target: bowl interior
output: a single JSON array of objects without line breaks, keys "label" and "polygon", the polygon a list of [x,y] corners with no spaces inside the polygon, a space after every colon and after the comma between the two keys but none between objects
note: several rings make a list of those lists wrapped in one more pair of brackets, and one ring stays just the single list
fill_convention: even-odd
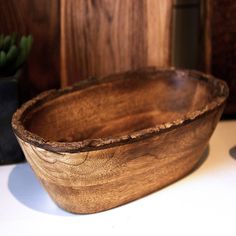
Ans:
[{"label": "bowl interior", "polygon": [[59,95],[48,101],[42,102],[32,108],[26,115],[23,122],[24,127],[31,132],[36,134],[47,140],[62,142],[71,142],[94,138],[114,137],[130,133],[161,124],[179,119],[184,119],[187,113],[203,109],[209,103],[215,99],[216,93],[213,86],[205,80],[197,78],[186,73],[181,73],[168,72],[168,73],[132,74],[124,76],[118,76],[112,79],[106,79],[102,82],[93,84],[82,89],[76,89]]}]

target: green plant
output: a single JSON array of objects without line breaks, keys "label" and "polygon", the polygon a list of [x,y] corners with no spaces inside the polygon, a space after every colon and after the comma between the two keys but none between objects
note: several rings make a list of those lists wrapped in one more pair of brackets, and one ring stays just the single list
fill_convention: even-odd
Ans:
[{"label": "green plant", "polygon": [[19,68],[24,64],[30,52],[33,40],[31,35],[25,36],[18,38],[16,34],[14,33],[10,35],[5,35],[1,34],[0,37],[0,76],[10,76],[14,75]]}]

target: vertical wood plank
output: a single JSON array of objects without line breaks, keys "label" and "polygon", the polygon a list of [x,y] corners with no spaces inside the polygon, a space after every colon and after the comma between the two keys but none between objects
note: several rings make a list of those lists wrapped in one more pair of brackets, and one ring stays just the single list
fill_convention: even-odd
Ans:
[{"label": "vertical wood plank", "polygon": [[236,0],[219,0],[217,1],[210,1],[211,4],[209,8],[211,12],[211,34],[209,35],[211,42],[210,61],[211,59],[211,72],[216,76],[225,80],[226,80],[230,90],[230,94],[228,100],[225,110],[225,115],[236,118],[236,63],[235,65],[236,57],[236,23],[235,19],[236,11]]},{"label": "vertical wood plank", "polygon": [[31,20],[28,27],[33,34],[35,39],[33,51],[29,67],[29,75],[37,93],[44,90],[61,86],[60,85],[60,1],[56,0],[39,0],[31,0],[27,5],[26,12],[31,12],[30,17]]},{"label": "vertical wood plank", "polygon": [[161,1],[151,0],[147,0],[147,6],[148,26],[147,30],[148,46],[148,60],[147,65],[151,65],[166,66],[170,65],[170,59],[171,47],[170,43],[171,35],[171,24],[172,18],[171,20],[172,8],[172,0]]},{"label": "vertical wood plank", "polygon": [[208,1],[203,0],[201,1],[202,9],[202,27],[204,31],[204,39],[203,46],[204,44],[204,49],[201,55],[201,56],[203,60],[202,64],[202,68],[205,72],[210,73],[211,73],[211,69],[212,57],[211,59],[212,51],[212,46],[211,35],[212,29],[211,25],[212,13],[212,0],[206,0]]},{"label": "vertical wood plank", "polygon": [[26,33],[26,26],[24,23],[24,13],[22,10],[22,9],[24,6],[15,3],[17,2],[13,0],[3,1],[5,0],[0,0],[0,29],[1,33],[10,33],[15,31],[18,32],[22,33]]},{"label": "vertical wood plank", "polygon": [[164,1],[160,0],[115,0],[101,0],[97,1],[91,0],[61,0],[61,79],[63,87],[90,76],[95,76],[100,77],[108,74],[151,65],[162,66],[168,66],[170,62],[170,35],[171,11],[172,1],[168,0]]}]

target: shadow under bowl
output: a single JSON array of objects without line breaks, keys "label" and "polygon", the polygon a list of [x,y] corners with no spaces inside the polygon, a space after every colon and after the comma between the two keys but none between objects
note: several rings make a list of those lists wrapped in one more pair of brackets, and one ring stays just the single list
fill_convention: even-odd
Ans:
[{"label": "shadow under bowl", "polygon": [[112,208],[139,198],[170,184],[189,173],[198,163],[221,116],[228,93],[228,88],[226,83],[209,75],[194,71],[169,69],[146,68],[113,75],[99,80],[93,79],[81,83],[75,86],[58,90],[51,90],[43,93],[26,103],[14,114],[12,122],[13,129],[28,161],[39,179],[54,201],[62,208],[68,211],[78,213],[94,213]]}]

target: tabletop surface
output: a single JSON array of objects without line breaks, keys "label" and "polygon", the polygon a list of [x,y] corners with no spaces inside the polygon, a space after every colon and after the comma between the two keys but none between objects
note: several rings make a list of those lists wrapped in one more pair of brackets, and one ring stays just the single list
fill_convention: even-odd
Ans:
[{"label": "tabletop surface", "polygon": [[236,235],[236,226],[235,222],[236,216],[236,121],[224,121],[219,123],[210,141],[207,155],[205,161],[193,172],[186,177],[171,185],[143,198],[117,208],[100,213],[84,215],[77,215],[65,212],[56,206],[45,191],[38,182],[31,169],[27,163],[12,165],[0,166],[0,236],[17,235],[33,236],[38,235],[68,235],[73,233],[73,235],[147,235],[216,235]]}]

